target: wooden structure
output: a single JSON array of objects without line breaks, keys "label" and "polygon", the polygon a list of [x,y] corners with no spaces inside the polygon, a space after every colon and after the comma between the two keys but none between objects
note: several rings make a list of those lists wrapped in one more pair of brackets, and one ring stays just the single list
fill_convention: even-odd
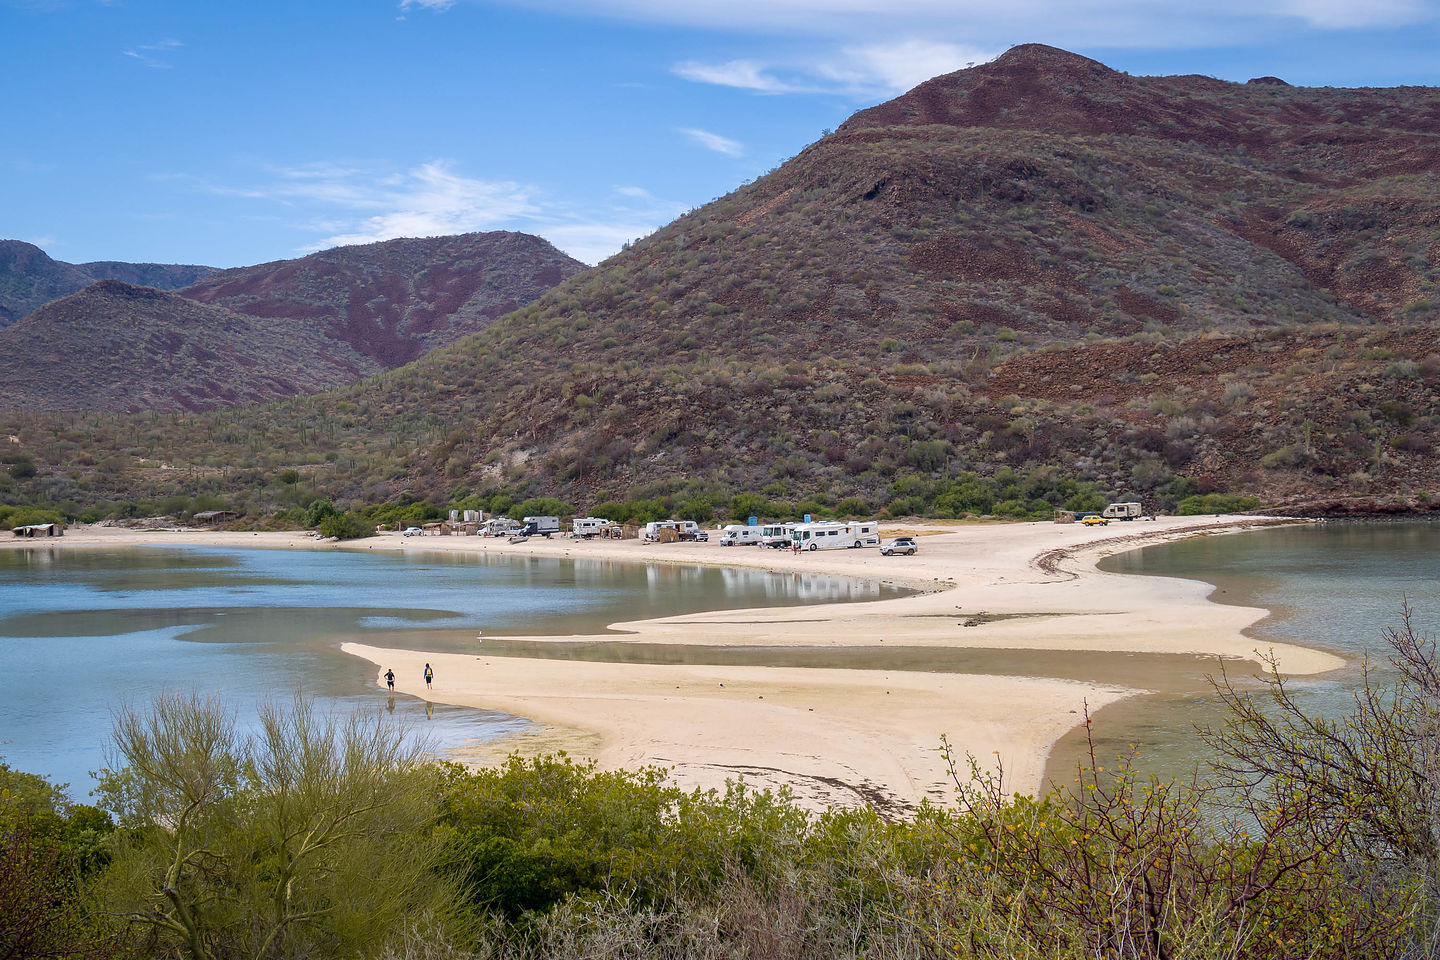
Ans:
[{"label": "wooden structure", "polygon": [[62,524],[54,523],[42,523],[15,527],[12,532],[14,536],[26,538],[57,537],[63,536],[64,529]]}]

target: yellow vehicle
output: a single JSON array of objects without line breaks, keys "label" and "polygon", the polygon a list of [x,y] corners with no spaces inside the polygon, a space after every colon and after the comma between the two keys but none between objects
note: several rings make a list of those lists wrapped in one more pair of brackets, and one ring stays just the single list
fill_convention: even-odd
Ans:
[{"label": "yellow vehicle", "polygon": [[1080,519],[1080,523],[1087,525],[1108,525],[1109,521],[1107,518],[1096,514],[1089,514],[1084,516]]}]

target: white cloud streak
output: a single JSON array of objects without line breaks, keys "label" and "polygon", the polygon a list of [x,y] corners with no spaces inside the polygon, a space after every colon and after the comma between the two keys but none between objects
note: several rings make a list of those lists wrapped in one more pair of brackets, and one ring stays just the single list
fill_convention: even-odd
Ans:
[{"label": "white cloud streak", "polygon": [[548,198],[539,186],[501,180],[486,180],[463,176],[450,161],[434,160],[400,172],[372,169],[363,165],[319,162],[269,169],[270,181],[256,186],[202,185],[209,192],[244,200],[274,202],[291,211],[291,226],[312,238],[296,252],[310,252],[332,246],[369,243],[404,237],[436,236],[509,228],[542,236],[586,264],[598,262],[619,251],[625,242],[644,237],[686,210],[683,205],[656,198],[642,186],[617,185],[609,197],[583,205],[565,205]]},{"label": "white cloud streak", "polygon": [[771,94],[799,92],[799,87],[781,80],[768,72],[766,68],[753,61],[740,59],[716,64],[707,64],[692,60],[676,64],[671,71],[680,77],[697,82],[725,86]]},{"label": "white cloud streak", "polygon": [[148,68],[157,69],[170,69],[173,65],[160,59],[155,54],[184,46],[180,41],[172,39],[163,39],[151,44],[145,44],[124,50],[123,54],[136,60]]},{"label": "white cloud streak", "polygon": [[745,152],[744,146],[738,141],[698,128],[682,128],[678,131],[686,136],[689,140],[707,150],[731,157],[737,158],[743,156]]}]

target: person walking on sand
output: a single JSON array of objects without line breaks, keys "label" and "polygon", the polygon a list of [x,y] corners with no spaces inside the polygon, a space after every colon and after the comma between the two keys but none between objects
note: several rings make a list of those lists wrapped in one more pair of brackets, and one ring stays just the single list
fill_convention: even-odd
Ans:
[{"label": "person walking on sand", "polygon": [[424,678],[427,689],[431,689],[431,685],[434,673],[430,664],[426,662],[424,669]]},{"label": "person walking on sand", "polygon": [[395,688],[395,676],[394,671],[388,668],[384,676],[387,682],[387,687],[390,692],[393,692]]}]

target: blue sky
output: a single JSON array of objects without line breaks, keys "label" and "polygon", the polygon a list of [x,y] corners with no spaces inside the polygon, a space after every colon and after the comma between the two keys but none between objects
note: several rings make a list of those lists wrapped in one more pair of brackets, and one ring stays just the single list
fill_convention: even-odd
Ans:
[{"label": "blue sky", "polygon": [[198,0],[0,0],[0,49],[7,89],[0,101],[0,237],[29,240],[59,259],[179,262],[232,266],[286,258],[341,243],[495,229],[536,232],[587,263],[605,258],[623,244],[767,171],[855,112],[935,75],[989,59],[1015,43],[1036,41],[1066,47],[1135,74],[1200,73],[1238,81],[1270,73],[1306,85],[1440,84],[1440,0],[1095,0],[1061,3],[1050,0],[595,0],[327,0],[216,5]]}]

